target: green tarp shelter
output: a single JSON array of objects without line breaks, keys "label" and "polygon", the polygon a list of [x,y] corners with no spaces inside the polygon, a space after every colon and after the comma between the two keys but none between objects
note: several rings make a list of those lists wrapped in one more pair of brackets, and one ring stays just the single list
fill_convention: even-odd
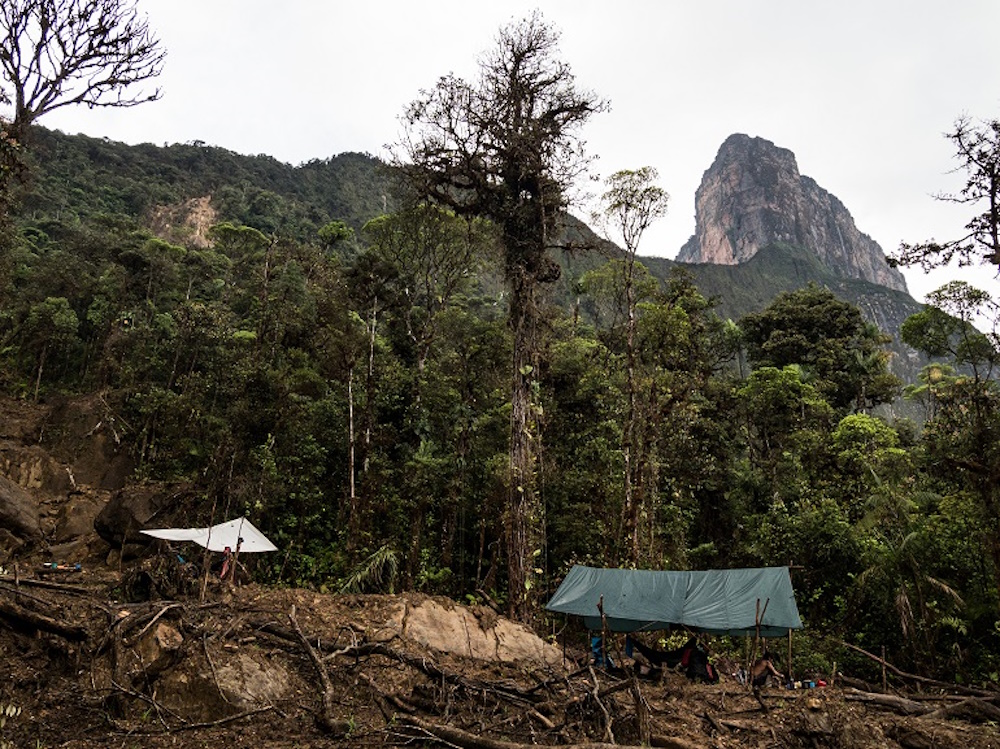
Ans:
[{"label": "green tarp shelter", "polygon": [[618,632],[651,631],[680,627],[715,635],[753,635],[756,631],[756,618],[760,616],[760,636],[769,638],[787,635],[789,630],[802,628],[787,567],[781,567],[696,571],[663,571],[597,568],[578,565],[573,567],[546,606],[549,611],[582,616],[587,629],[602,630],[602,622],[598,604],[602,602],[608,630]]}]

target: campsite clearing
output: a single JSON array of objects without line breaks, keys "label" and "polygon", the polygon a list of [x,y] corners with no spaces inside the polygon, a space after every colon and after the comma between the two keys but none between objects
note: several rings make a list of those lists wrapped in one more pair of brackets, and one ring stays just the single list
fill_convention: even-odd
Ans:
[{"label": "campsite clearing", "polygon": [[[117,571],[85,568],[78,584],[0,577],[4,604],[18,608],[0,613],[0,653],[8,673],[0,702],[22,708],[0,733],[15,746],[105,747],[234,746],[304,747],[409,745],[426,742],[479,749],[516,749],[523,745],[548,746],[652,745],[688,749],[695,747],[1000,747],[994,696],[925,691],[919,694],[842,686],[797,690],[770,688],[756,694],[727,677],[715,685],[694,684],[672,671],[653,683],[588,667],[584,640],[575,636],[562,648],[482,606],[468,607],[428,596],[342,596],[295,589],[210,585],[208,599],[123,601]],[[29,611],[46,616],[30,623],[15,614]],[[60,624],[59,631],[47,629],[46,620]]]},{"label": "campsite clearing", "polygon": [[[39,510],[45,542],[0,573],[0,708],[12,708],[0,732],[0,745],[72,749],[196,747],[277,748],[449,745],[478,749],[518,749],[523,746],[599,747],[613,740],[618,746],[652,745],[725,749],[815,747],[913,749],[932,747],[1000,748],[998,692],[914,682],[889,673],[887,691],[848,669],[832,688],[802,690],[764,689],[758,696],[724,675],[718,684],[695,684],[669,671],[661,681],[635,681],[588,667],[587,635],[573,617],[554,616],[539,637],[484,605],[468,606],[424,595],[335,595],[297,588],[234,587],[211,579],[201,600],[201,582],[167,553],[126,559],[95,532],[98,513],[127,499],[150,510],[158,494],[144,485],[131,485],[117,493],[101,486],[123,482],[126,472],[91,417],[103,407],[97,398],[66,405],[60,418],[44,426],[47,435],[60,435],[59,460],[39,447],[37,437],[51,412],[28,404],[0,401],[7,444],[5,459],[32,480],[43,480]],[[121,540],[128,522],[103,531]],[[44,564],[70,567],[53,573]]]}]

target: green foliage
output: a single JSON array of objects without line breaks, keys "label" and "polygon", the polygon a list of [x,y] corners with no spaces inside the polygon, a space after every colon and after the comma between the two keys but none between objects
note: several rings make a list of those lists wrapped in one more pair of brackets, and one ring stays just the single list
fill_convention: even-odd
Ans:
[{"label": "green foliage", "polygon": [[669,197],[665,191],[655,184],[659,174],[654,168],[646,166],[635,170],[621,170],[611,175],[605,182],[607,189],[602,196],[603,214],[596,217],[599,224],[602,219],[609,221],[621,236],[627,253],[634,258],[643,235],[656,219],[666,215]]},{"label": "green foliage", "polygon": [[334,249],[337,245],[354,237],[354,231],[341,220],[330,222],[322,226],[317,233],[317,235],[324,247],[329,250]]},{"label": "green foliage", "polygon": [[746,315],[741,322],[748,348],[748,359],[757,366],[779,368],[793,364],[801,366],[815,381],[815,386],[839,412],[844,413],[851,409],[863,410],[871,406],[890,401],[898,394],[900,382],[888,372],[888,355],[882,347],[891,339],[864,321],[858,308],[839,299],[830,291],[812,284],[798,291],[780,294],[763,312]]},{"label": "green foliage", "polygon": [[[325,590],[406,591],[504,601],[510,595],[505,544],[509,484],[513,335],[493,225],[425,205],[385,214],[369,158],[350,156],[293,168],[202,146],[135,147],[40,132],[45,166],[6,249],[0,322],[0,386],[19,397],[101,392],[119,438],[145,482],[180,481],[192,487],[188,516],[207,521],[212,504],[248,514],[283,549],[256,568],[261,580]],[[621,262],[590,254],[562,257],[566,284],[536,298],[535,356],[516,367],[532,378],[530,435],[538,456],[533,477],[544,505],[543,541],[529,550],[540,596],[554,587],[570,564],[616,565],[628,558],[624,448],[630,407],[636,417],[629,445],[636,495],[637,563],[659,569],[794,564],[793,583],[809,629],[873,647],[885,645],[894,664],[972,680],[997,669],[1000,491],[1000,396],[989,374],[992,354],[965,321],[981,297],[952,287],[905,329],[914,344],[952,359],[929,366],[907,392],[927,408],[924,430],[879,419],[866,409],[889,393],[881,335],[829,292],[812,286],[786,295],[753,318],[724,321],[705,275],[669,272],[653,257],[634,267],[635,342],[631,389]],[[218,213],[206,238],[148,231],[132,211],[210,194]],[[821,672],[848,656],[816,638],[802,658]],[[328,212],[324,190],[358,199],[351,211]],[[775,249],[791,269],[802,260],[788,248]],[[753,277],[737,294],[764,293]]]},{"label": "green foliage", "polygon": [[888,497],[897,497],[899,491],[910,484],[913,466],[908,452],[898,446],[900,440],[896,431],[882,421],[864,414],[852,414],[842,419],[832,434],[831,447],[841,479],[828,490],[847,508],[852,521],[858,521],[867,507]]},{"label": "green foliage", "polygon": [[908,344],[932,357],[948,357],[957,367],[969,369],[976,378],[988,377],[1000,360],[1000,351],[996,334],[988,335],[980,332],[973,324],[980,319],[997,319],[998,307],[987,292],[975,288],[964,282],[954,281],[932,292],[928,297],[928,306],[922,311],[907,318],[901,328],[901,337]]},{"label": "green foliage", "polygon": [[384,545],[370,554],[345,580],[340,587],[340,593],[357,593],[376,590],[392,593],[393,587],[398,571],[398,555],[390,546]]}]

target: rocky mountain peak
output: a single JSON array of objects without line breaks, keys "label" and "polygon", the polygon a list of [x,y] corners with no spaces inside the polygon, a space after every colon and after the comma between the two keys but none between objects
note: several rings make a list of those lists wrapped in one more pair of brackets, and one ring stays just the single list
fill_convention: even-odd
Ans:
[{"label": "rocky mountain peak", "polygon": [[794,153],[762,138],[734,133],[723,142],[713,164],[705,173],[696,194],[696,230],[676,258],[682,262],[732,265],[746,262],[765,246],[780,243],[802,247],[814,253],[826,267],[841,277],[862,279],[892,289],[906,291],[905,280],[899,271],[888,266],[883,249],[872,238],[858,230],[850,213],[840,200],[822,188],[812,179],[799,173]]}]

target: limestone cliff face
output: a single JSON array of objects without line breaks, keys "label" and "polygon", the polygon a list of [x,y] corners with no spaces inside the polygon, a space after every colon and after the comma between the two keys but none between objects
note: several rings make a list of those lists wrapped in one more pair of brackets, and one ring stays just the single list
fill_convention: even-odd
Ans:
[{"label": "limestone cliff face", "polygon": [[861,279],[896,290],[907,291],[902,273],[886,264],[882,248],[871,238],[858,230],[849,212],[841,202],[810,178],[799,173],[794,154],[764,139],[734,133],[723,143],[713,164],[705,173],[696,195],[696,231],[677,255],[677,261],[693,263],[738,264],[749,260],[763,247],[780,242],[811,250],[826,267],[842,277]]}]

